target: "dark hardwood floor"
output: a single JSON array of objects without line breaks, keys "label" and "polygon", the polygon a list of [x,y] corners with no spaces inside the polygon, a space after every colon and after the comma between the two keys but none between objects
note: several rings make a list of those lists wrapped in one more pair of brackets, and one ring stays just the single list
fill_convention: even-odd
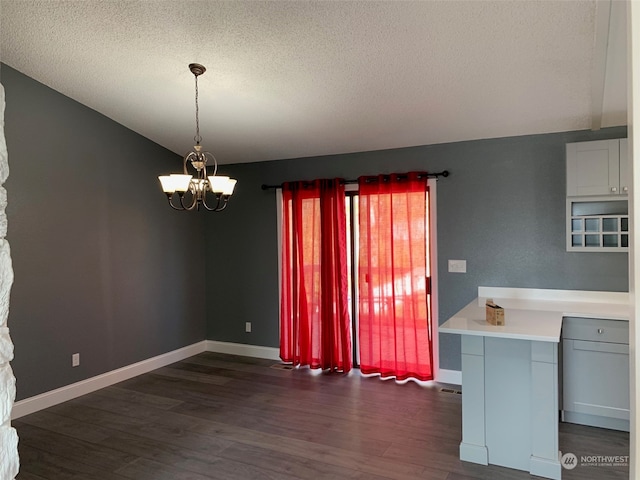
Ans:
[{"label": "dark hardwood floor", "polygon": [[[535,478],[523,472],[492,466],[486,467],[459,461],[458,448],[461,437],[461,395],[440,392],[441,385],[422,387],[410,382],[404,385],[358,375],[315,374],[306,369],[284,370],[273,368],[274,361],[210,353],[203,353],[172,365],[22,418],[14,422],[20,438],[21,469],[17,480],[66,479],[134,480],[267,479],[369,479],[512,480]],[[560,444],[562,451],[578,455],[629,455],[629,435],[625,433],[561,423]],[[628,479],[628,467],[578,465],[574,470],[563,470],[563,479]]]}]

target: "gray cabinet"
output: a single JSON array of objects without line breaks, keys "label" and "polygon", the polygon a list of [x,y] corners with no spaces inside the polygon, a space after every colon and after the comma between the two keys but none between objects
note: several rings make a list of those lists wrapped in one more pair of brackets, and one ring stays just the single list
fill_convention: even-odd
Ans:
[{"label": "gray cabinet", "polygon": [[563,377],[562,408],[562,421],[620,430],[629,431],[629,370],[628,321],[568,317],[563,320],[562,339],[562,373]]},{"label": "gray cabinet", "polygon": [[620,195],[627,195],[629,190],[627,139],[614,139],[586,142],[570,143],[566,145],[567,189],[567,196]]},{"label": "gray cabinet", "polygon": [[567,251],[594,252],[628,252],[629,229],[628,214],[629,172],[628,139],[614,139],[586,142],[570,143],[566,145],[567,190],[566,239]]}]

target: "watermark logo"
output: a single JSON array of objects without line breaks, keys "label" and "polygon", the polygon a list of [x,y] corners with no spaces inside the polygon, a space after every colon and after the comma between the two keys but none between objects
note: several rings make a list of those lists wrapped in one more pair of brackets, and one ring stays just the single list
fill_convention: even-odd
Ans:
[{"label": "watermark logo", "polygon": [[580,457],[580,465],[583,466],[611,467],[617,467],[628,466],[629,462],[629,455],[584,455]]},{"label": "watermark logo", "polygon": [[573,469],[577,466],[578,462],[577,456],[575,454],[571,453],[567,453],[561,456],[561,463],[562,467],[568,470],[572,470]]},{"label": "watermark logo", "polygon": [[560,463],[564,469],[571,470],[578,466],[585,467],[628,467],[629,463],[629,455],[582,455],[579,457],[572,453],[561,454]]}]

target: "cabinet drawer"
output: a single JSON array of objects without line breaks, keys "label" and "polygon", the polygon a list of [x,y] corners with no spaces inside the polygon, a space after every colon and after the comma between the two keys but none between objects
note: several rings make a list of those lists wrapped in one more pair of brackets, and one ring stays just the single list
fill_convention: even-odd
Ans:
[{"label": "cabinet drawer", "polygon": [[615,343],[628,344],[629,334],[628,321],[572,317],[568,317],[563,320],[562,335],[562,339],[572,339],[590,341]]}]

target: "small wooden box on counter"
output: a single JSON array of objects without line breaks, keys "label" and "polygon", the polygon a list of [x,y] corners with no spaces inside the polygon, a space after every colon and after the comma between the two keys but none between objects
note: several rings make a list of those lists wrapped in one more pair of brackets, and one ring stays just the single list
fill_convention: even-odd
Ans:
[{"label": "small wooden box on counter", "polygon": [[504,309],[494,303],[492,299],[487,299],[486,304],[486,320],[488,324],[499,326],[505,326],[504,313]]}]

